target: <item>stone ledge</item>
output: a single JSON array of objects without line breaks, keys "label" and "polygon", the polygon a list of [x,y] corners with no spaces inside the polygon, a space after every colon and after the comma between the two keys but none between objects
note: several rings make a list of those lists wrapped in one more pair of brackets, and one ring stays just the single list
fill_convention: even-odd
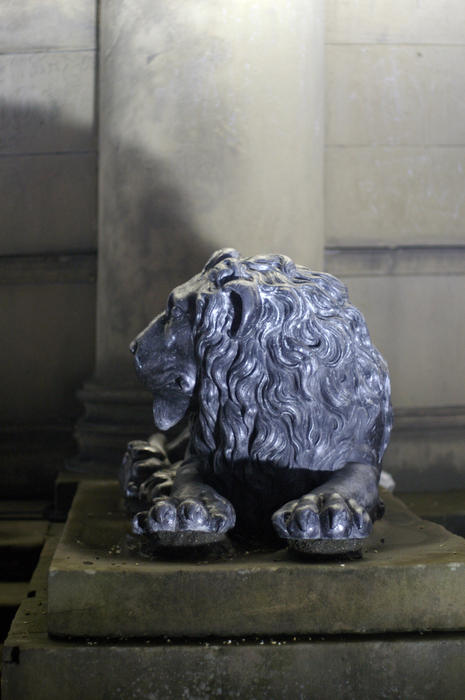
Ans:
[{"label": "stone ledge", "polygon": [[157,637],[163,635],[177,637],[324,634],[356,634],[423,631],[455,631],[465,629],[465,540],[450,533],[441,526],[417,518],[397,499],[386,493],[387,516],[376,525],[360,560],[337,559],[322,561],[298,559],[285,549],[242,553],[214,561],[204,554],[199,560],[184,561],[178,558],[151,560],[131,550],[127,543],[128,521],[121,507],[118,484],[114,481],[104,480],[81,483],[49,572],[48,632],[56,636],[97,637]]},{"label": "stone ledge", "polygon": [[421,245],[399,246],[367,246],[331,246],[325,248],[325,269],[332,274],[344,278],[356,277],[391,276],[410,276],[461,275],[465,274],[465,245]]},{"label": "stone ledge", "polygon": [[96,283],[97,267],[97,253],[77,252],[44,255],[40,254],[34,255],[0,255],[0,284],[18,285],[31,284],[92,284]]}]

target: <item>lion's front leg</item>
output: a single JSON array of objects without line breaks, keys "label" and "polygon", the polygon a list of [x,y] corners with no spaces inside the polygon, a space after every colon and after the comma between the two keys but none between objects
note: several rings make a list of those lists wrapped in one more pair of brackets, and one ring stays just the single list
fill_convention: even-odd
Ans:
[{"label": "lion's front leg", "polygon": [[373,521],[382,516],[383,506],[378,494],[379,470],[374,466],[356,463],[349,463],[318,487],[296,500],[288,502],[275,512],[272,519],[274,527],[280,537],[290,540],[346,540],[367,538],[371,531]]},{"label": "lion's front leg", "polygon": [[202,480],[196,462],[192,460],[179,465],[170,495],[155,498],[149,510],[137,514],[133,520],[133,530],[135,534],[152,535],[159,543],[172,546],[197,545],[221,539],[225,533],[234,527],[236,518],[234,509],[230,502]]}]

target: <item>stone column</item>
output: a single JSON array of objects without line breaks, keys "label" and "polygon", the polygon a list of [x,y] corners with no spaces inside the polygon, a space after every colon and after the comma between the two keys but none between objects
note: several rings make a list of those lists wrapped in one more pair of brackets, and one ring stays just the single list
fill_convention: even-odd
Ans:
[{"label": "stone column", "polygon": [[82,457],[118,464],[126,440],[151,429],[150,398],[136,385],[128,343],[164,305],[169,289],[196,273],[215,249],[225,246],[236,247],[241,253],[282,252],[316,269],[323,267],[323,0],[279,0],[201,0],[102,0],[100,34],[100,156],[99,179],[99,254],[96,369],[94,378],[80,394],[88,410],[78,429]]}]

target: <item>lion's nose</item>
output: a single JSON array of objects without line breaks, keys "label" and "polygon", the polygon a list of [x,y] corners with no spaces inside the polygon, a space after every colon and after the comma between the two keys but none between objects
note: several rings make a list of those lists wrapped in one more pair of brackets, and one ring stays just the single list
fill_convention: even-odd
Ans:
[{"label": "lion's nose", "polygon": [[132,354],[135,354],[137,349],[137,340],[134,340],[130,343],[129,348]]}]

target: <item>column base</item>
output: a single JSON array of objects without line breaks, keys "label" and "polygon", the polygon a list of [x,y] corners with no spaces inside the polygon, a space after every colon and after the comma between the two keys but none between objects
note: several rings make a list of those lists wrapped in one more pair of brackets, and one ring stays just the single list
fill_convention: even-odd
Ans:
[{"label": "column base", "polygon": [[67,462],[67,469],[81,473],[103,476],[116,476],[128,441],[135,439],[145,439],[154,429],[152,414],[152,398],[148,391],[131,387],[110,387],[94,382],[87,382],[78,395],[85,407],[85,415],[76,423],[75,436],[79,446],[79,455]]}]

